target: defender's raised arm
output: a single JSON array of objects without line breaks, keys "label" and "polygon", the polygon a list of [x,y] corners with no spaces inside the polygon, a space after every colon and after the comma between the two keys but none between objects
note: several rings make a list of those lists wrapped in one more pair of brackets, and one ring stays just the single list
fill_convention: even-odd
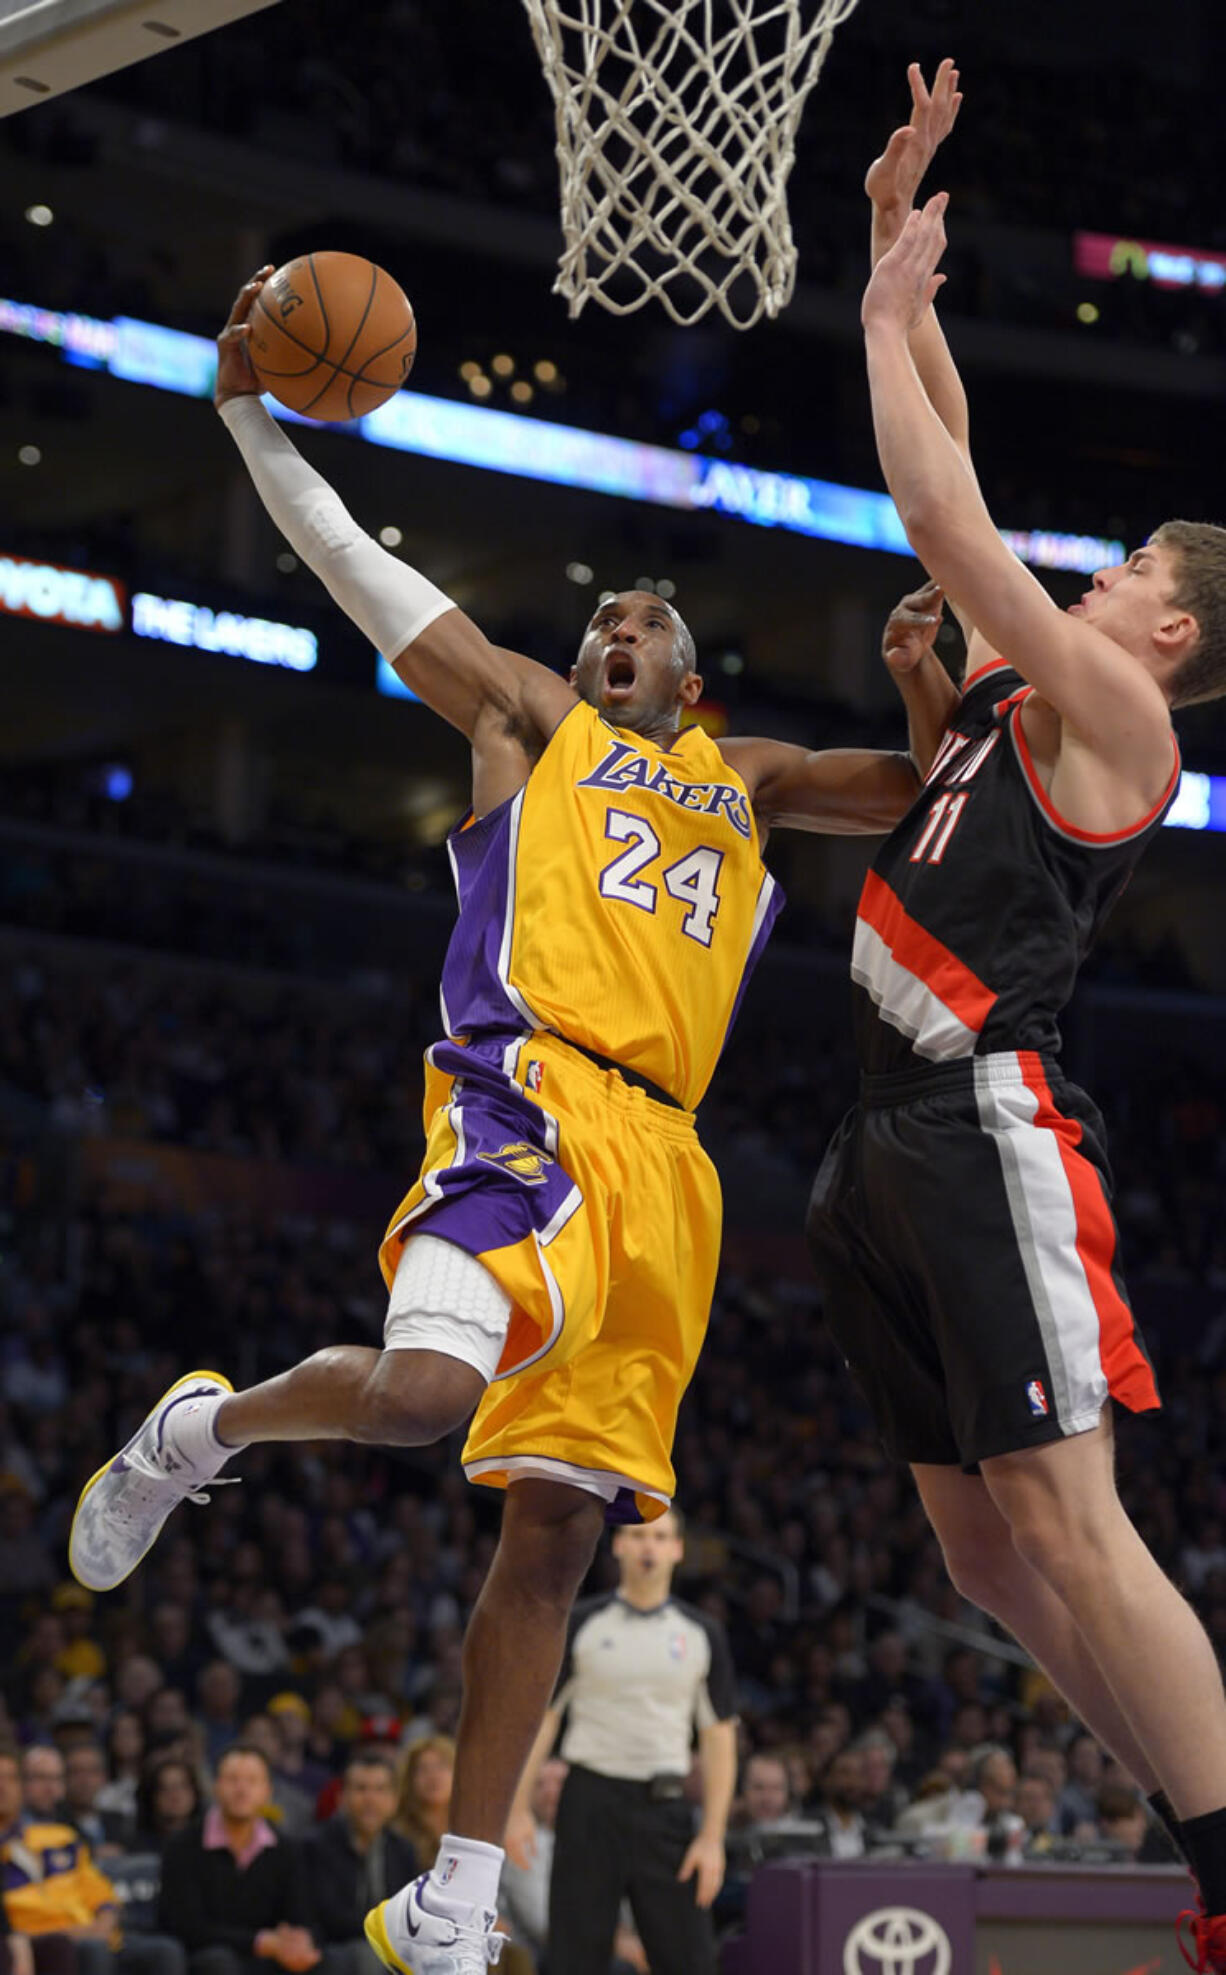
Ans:
[{"label": "defender's raised arm", "polygon": [[[1123,828],[1157,800],[1171,772],[1172,753],[1168,702],[1156,678],[1135,651],[1055,608],[1047,593],[1001,541],[973,477],[921,384],[908,340],[940,288],[946,194],[937,194],[908,218],[901,235],[873,271],[862,307],[875,433],[883,472],[915,553],[954,603],[983,634],[992,648],[1028,680],[1071,731],[1067,737],[1093,755],[1111,780],[1089,798],[1103,829]],[[1181,644],[1194,621],[1175,611],[1170,633]]]},{"label": "defender's raised arm", "polygon": [[[864,188],[871,205],[870,263],[873,268],[898,239],[937,150],[954,127],[962,102],[959,71],[949,57],[939,65],[930,91],[917,62],[907,69],[913,104],[908,123],[893,132],[882,154],[869,166]],[[969,464],[969,420],[966,394],[935,311],[930,304],[913,327],[908,340],[920,379],[935,411]]]}]

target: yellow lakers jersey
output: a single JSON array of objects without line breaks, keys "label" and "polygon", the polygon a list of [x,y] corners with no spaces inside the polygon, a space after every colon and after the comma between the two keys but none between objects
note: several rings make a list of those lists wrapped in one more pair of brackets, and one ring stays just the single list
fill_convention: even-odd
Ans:
[{"label": "yellow lakers jersey", "polygon": [[545,1029],[632,1068],[692,1109],[708,1086],[745,986],[783,899],[762,861],[746,786],[700,727],[689,728],[663,746],[612,725],[582,701],[560,723],[522,790],[497,810],[454,831],[449,845],[461,909],[443,970],[443,1012],[449,1036]]}]

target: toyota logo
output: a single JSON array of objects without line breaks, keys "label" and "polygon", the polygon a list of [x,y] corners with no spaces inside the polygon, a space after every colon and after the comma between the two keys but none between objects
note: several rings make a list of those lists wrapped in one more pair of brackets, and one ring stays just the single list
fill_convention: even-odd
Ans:
[{"label": "toyota logo", "polygon": [[949,1939],[943,1928],[930,1914],[912,1908],[892,1907],[877,1910],[858,1920],[845,1941],[843,1959],[843,1975],[951,1975],[952,1953]]}]

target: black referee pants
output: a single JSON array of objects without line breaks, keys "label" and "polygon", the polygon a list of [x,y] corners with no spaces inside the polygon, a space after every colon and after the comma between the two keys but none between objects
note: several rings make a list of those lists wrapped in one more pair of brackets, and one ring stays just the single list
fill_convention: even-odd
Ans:
[{"label": "black referee pants", "polygon": [[714,1975],[716,1960],[711,1913],[695,1905],[695,1878],[679,1883],[676,1876],[694,1834],[693,1812],[686,1800],[653,1801],[645,1784],[609,1778],[573,1765],[566,1779],[558,1807],[550,1894],[547,1966],[550,1975],[608,1975],[619,1908],[627,1896],[653,1975]]}]

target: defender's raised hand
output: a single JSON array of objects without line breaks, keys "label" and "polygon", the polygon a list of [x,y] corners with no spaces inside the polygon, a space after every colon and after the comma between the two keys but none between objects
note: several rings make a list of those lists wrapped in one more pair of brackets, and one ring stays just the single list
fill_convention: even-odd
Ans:
[{"label": "defender's raised hand", "polygon": [[909,123],[893,132],[882,155],[870,165],[865,181],[865,192],[879,213],[894,215],[900,225],[908,210],[939,146],[952,130],[962,102],[958,71],[951,58],[944,59],[938,68],[930,91],[917,62],[907,69],[913,103]]},{"label": "defender's raised hand", "polygon": [[937,269],[946,245],[944,217],[949,195],[943,192],[934,195],[921,210],[911,212],[896,242],[875,265],[862,301],[861,318],[865,328],[896,326],[904,335],[918,325],[946,278]]},{"label": "defender's raised hand", "polygon": [[218,363],[213,402],[217,408],[232,398],[243,395],[261,395],[262,388],[255,377],[247,350],[250,313],[263,287],[275,269],[269,264],[260,269],[240,290],[224,327],[217,339]]},{"label": "defender's raised hand", "polygon": [[903,597],[891,612],[883,635],[882,654],[888,669],[896,678],[912,672],[935,643],[942,621],[944,594],[939,584],[931,580],[917,590]]}]

